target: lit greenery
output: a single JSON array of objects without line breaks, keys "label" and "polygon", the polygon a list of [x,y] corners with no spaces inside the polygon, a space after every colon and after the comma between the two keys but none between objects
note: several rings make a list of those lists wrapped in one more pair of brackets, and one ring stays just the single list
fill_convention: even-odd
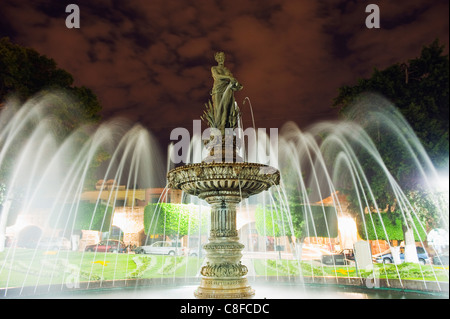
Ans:
[{"label": "lit greenery", "polygon": [[209,210],[205,208],[200,209],[198,205],[194,205],[166,203],[159,203],[157,204],[150,204],[145,207],[144,212],[144,230],[146,235],[153,235],[155,234],[168,236],[172,238],[180,238],[189,234],[191,235],[206,234],[209,218]]},{"label": "lit greenery", "polygon": [[[357,224],[358,232],[364,240],[386,240],[388,241],[395,240],[404,241],[404,233],[402,227],[403,223],[402,222],[401,213],[392,214],[388,213],[372,213],[370,214],[364,214],[364,221],[360,214],[357,219]],[[426,235],[419,221],[415,218],[414,233],[416,241],[423,241],[426,239]]]},{"label": "lit greenery", "polygon": [[334,266],[323,266],[312,261],[282,260],[260,259],[253,259],[253,264],[257,275],[272,276],[291,276],[320,277],[324,276],[329,277],[360,277],[365,278],[369,277],[393,279],[412,280],[420,280],[448,282],[448,267],[438,267],[430,265],[421,265],[413,263],[403,263],[398,265],[390,264],[374,264],[374,270],[370,271],[366,270],[357,270],[355,266],[342,266],[338,265]]},{"label": "lit greenery", "polygon": [[[88,281],[155,278],[162,278],[166,277],[175,278],[195,277],[203,261],[203,258],[181,256],[177,257],[150,255],[141,256],[129,254],[62,251],[58,253],[52,253],[41,250],[15,248],[8,248],[0,254],[0,288],[29,286],[65,283],[72,283],[70,276],[80,274],[79,281]],[[353,277],[360,276],[364,278],[373,275],[373,272],[365,271],[356,272],[355,266],[324,266],[312,261],[283,260],[251,259],[257,276],[302,276]],[[404,263],[400,265],[386,264],[374,264],[376,278],[383,278],[409,280],[424,280],[448,282],[448,267]],[[15,262],[10,262],[13,255]]]},{"label": "lit greenery", "polygon": [[8,287],[15,287],[67,283],[73,283],[71,276],[76,275],[79,281],[120,280],[120,279],[141,278],[187,277],[194,277],[198,272],[203,260],[199,258],[182,256],[178,257],[154,255],[139,256],[132,254],[126,254],[95,252],[83,252],[61,251],[58,255],[56,252],[51,254],[47,251],[16,248],[14,252],[14,262],[11,262],[12,251],[8,249],[0,253],[0,264],[4,267],[0,267],[0,288],[5,287],[8,281]]},{"label": "lit greenery", "polygon": [[105,205],[86,202],[79,202],[77,203],[67,204],[60,210],[62,211],[56,210],[54,213],[55,216],[49,219],[51,224],[55,227],[65,229],[69,234],[73,231],[86,230],[93,230],[107,232],[105,231],[110,231],[113,208]]},{"label": "lit greenery", "polygon": [[269,207],[265,208],[261,206],[256,207],[255,216],[256,229],[261,236],[269,236],[273,237],[286,236],[295,236],[297,239],[307,237],[328,237],[333,238],[338,236],[337,219],[335,208],[330,206],[317,206],[298,205],[290,207],[290,212],[280,209],[272,209]]}]

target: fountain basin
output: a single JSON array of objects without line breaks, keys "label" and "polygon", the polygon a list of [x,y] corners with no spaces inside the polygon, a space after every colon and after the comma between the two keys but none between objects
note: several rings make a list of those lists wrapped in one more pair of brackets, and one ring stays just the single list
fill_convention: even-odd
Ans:
[{"label": "fountain basin", "polygon": [[221,162],[217,163],[199,163],[187,165],[173,169],[168,174],[169,188],[180,189],[187,193],[198,197],[207,201],[211,196],[238,196],[241,200],[269,189],[271,186],[278,185],[280,180],[280,174],[278,170],[268,165],[253,163],[234,163]]},{"label": "fountain basin", "polygon": [[[401,284],[395,280],[390,280],[391,286],[385,286],[384,280],[380,281],[380,288],[369,288],[360,285],[359,279],[335,281],[331,278],[317,278],[313,280],[307,277],[302,279],[281,276],[277,278],[263,278],[257,277],[250,281],[256,291],[255,298],[260,299],[365,299],[448,299],[448,283],[441,283],[440,289],[432,290],[423,290],[419,289],[423,283],[418,281],[403,281],[404,288],[398,288]],[[78,288],[69,288],[65,285],[52,285],[10,288],[6,291],[0,289],[0,298],[33,298],[44,299],[48,298],[77,299],[98,299],[110,298],[117,299],[193,299],[192,292],[198,282],[198,278],[152,278],[150,279],[135,279],[95,282],[80,282]],[[392,283],[396,288],[392,287]]]}]

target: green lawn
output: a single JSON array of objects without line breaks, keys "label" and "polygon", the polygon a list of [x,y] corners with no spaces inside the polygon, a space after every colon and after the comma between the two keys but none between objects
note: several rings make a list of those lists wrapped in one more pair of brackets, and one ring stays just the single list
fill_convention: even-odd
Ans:
[{"label": "green lawn", "polygon": [[29,286],[50,284],[67,283],[80,281],[116,280],[129,278],[182,277],[191,277],[196,275],[203,260],[195,257],[181,257],[107,253],[81,252],[73,252],[69,251],[60,253],[44,251],[23,249],[14,249],[0,253],[0,288],[6,287]]},{"label": "green lawn", "polygon": [[[322,276],[345,277],[361,277],[365,278],[369,276],[373,276],[373,271],[362,270],[358,272],[355,266],[321,266],[323,265],[307,262],[301,262],[294,260],[268,260],[254,259],[253,264],[257,275],[272,276],[298,276],[301,274],[304,276]],[[396,266],[393,264],[374,264],[375,276],[379,278],[410,280],[418,280],[441,281],[448,282],[448,266],[443,266],[421,265],[409,263],[404,263]]]},{"label": "green lawn", "polygon": [[[181,256],[177,257],[167,256],[83,252],[66,251],[58,253],[49,251],[22,249],[8,249],[0,254],[0,288],[29,286],[90,281],[144,278],[191,277],[196,276],[203,261],[201,258]],[[308,276],[366,277],[374,274],[368,271],[357,273],[356,268],[352,266],[325,266],[292,260],[275,260],[253,259],[253,265],[256,276]],[[402,280],[412,279],[419,280],[436,280],[448,282],[448,266],[440,267],[428,265],[422,266],[415,264],[387,265],[375,264],[376,277],[393,279],[401,277]]]}]

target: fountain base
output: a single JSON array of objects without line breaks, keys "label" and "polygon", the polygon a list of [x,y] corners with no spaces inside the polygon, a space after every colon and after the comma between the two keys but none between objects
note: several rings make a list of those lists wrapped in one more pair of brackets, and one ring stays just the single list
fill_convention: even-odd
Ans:
[{"label": "fountain base", "polygon": [[189,194],[194,195],[208,202],[211,206],[211,225],[209,241],[205,246],[207,264],[202,267],[200,272],[202,276],[200,285],[194,294],[197,299],[245,299],[252,298],[255,294],[254,290],[249,286],[246,276],[248,272],[247,267],[240,262],[244,245],[240,243],[236,226],[236,206],[241,200],[270,188],[270,186],[279,184],[279,172],[275,169],[266,165],[251,163],[225,163],[202,163],[188,165],[171,170],[168,174],[168,178],[170,187],[182,190]]},{"label": "fountain base", "polygon": [[223,278],[225,279],[202,277],[200,285],[194,293],[195,297],[199,299],[249,299],[254,297],[255,291],[249,286],[247,278]]}]

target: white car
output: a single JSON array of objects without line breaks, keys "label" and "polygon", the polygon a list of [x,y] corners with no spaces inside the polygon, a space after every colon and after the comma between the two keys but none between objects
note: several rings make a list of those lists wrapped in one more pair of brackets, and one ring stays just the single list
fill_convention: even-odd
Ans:
[{"label": "white car", "polygon": [[37,249],[50,250],[70,250],[71,248],[71,243],[67,238],[63,237],[50,237],[48,238],[43,238],[39,241],[37,245]]},{"label": "white car", "polygon": [[140,246],[135,249],[135,253],[138,254],[145,254],[168,255],[175,256],[178,255],[184,255],[186,250],[182,247],[180,242],[176,243],[177,242],[159,241],[149,245]]}]

